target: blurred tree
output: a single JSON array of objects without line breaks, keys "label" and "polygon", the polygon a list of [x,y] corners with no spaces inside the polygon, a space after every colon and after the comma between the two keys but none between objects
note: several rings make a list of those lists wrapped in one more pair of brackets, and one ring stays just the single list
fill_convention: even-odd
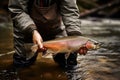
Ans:
[{"label": "blurred tree", "polygon": [[[101,7],[102,6],[107,5],[109,3],[113,2],[118,1],[117,4],[115,4],[109,7],[104,8],[94,13],[93,13],[90,15],[88,16],[101,17],[109,17],[116,18],[120,18],[120,14],[119,16],[120,12],[120,0],[77,0],[77,3],[81,13],[83,13],[90,10]],[[9,13],[8,12],[8,0],[1,0],[0,4],[0,21],[2,21],[1,18],[3,18],[3,16],[6,17],[7,15],[7,18]]]}]

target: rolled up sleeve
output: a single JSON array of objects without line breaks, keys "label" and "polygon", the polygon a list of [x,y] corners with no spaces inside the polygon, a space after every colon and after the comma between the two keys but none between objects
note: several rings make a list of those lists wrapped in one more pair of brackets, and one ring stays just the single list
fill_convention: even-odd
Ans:
[{"label": "rolled up sleeve", "polygon": [[27,33],[25,32],[30,33],[35,29],[37,29],[35,24],[29,15],[28,16],[27,10],[28,0],[9,0],[8,8],[11,13],[11,17],[13,21],[15,24],[14,23],[15,27],[18,27],[21,31]]},{"label": "rolled up sleeve", "polygon": [[68,35],[81,35],[80,25],[81,23],[79,17],[80,17],[79,10],[76,3],[76,0],[61,0],[60,10],[61,12],[63,22],[66,28],[66,30]]}]

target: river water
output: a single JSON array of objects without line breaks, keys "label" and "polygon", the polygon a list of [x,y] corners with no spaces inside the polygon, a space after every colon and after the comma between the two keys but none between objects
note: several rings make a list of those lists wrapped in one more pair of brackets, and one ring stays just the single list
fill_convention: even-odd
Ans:
[{"label": "river water", "polygon": [[82,19],[81,22],[81,31],[82,31],[84,36],[92,38],[99,41],[99,42],[103,43],[102,47],[99,49],[95,51],[89,51],[87,55],[78,55],[77,61],[78,59],[78,65],[72,68],[66,69],[65,70],[61,68],[53,61],[51,57],[43,58],[39,57],[41,56],[39,55],[36,62],[30,67],[29,67],[22,69],[17,69],[16,71],[12,65],[12,54],[7,54],[5,53],[13,51],[13,41],[12,34],[13,36],[11,24],[12,23],[8,24],[10,23],[5,24],[5,23],[0,24],[0,55],[0,80],[120,80],[120,20],[103,19],[90,18],[86,19]]}]

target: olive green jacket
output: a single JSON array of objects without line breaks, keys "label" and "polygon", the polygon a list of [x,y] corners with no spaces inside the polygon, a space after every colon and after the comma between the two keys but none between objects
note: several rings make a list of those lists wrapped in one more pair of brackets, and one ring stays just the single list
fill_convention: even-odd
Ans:
[{"label": "olive green jacket", "polygon": [[[12,20],[13,20],[15,24],[13,25],[16,27],[20,30],[24,32],[30,32],[31,34],[31,31],[37,28],[34,22],[30,16],[29,17],[28,10],[28,1],[30,0],[9,0],[9,4],[8,7],[11,13]],[[62,20],[65,26],[66,32],[67,30],[68,35],[72,32],[74,32],[81,33],[80,29],[80,25],[79,12],[78,8],[76,4],[76,0],[60,0],[61,2],[60,8],[61,12],[60,13],[62,17]]]}]

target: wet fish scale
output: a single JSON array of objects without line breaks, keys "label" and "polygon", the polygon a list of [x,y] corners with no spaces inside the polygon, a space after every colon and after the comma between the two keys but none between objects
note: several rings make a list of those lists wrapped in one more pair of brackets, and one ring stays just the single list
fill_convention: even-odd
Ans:
[{"label": "wet fish scale", "polygon": [[[54,55],[60,53],[66,53],[67,54],[68,52],[68,57],[71,52],[75,52],[78,51],[79,53],[79,49],[82,47],[85,47],[89,50],[95,49],[93,50],[98,49],[99,44],[97,44],[98,42],[92,39],[86,37],[80,36],[68,36],[70,37],[59,38],[54,40],[48,41],[43,42],[43,46],[48,50],[46,52],[45,50],[45,55],[52,54]],[[37,45],[32,45],[31,49],[33,52],[37,51],[38,47]]]}]

